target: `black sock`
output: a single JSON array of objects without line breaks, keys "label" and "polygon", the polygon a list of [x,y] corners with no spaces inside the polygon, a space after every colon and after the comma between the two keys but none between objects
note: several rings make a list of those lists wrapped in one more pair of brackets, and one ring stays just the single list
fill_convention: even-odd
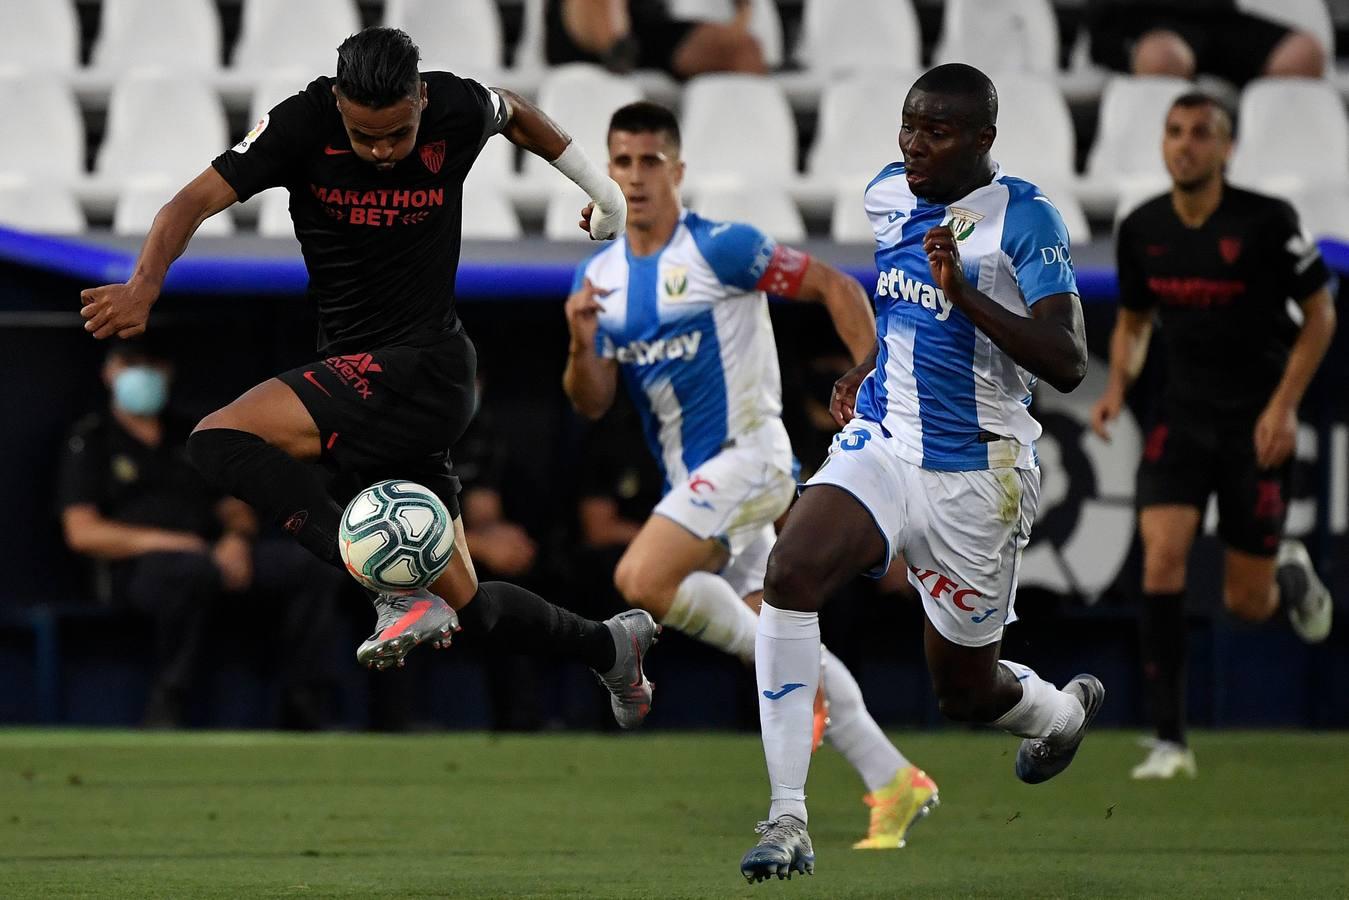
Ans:
[{"label": "black sock", "polygon": [[279,525],[318,558],[339,568],[344,568],[336,543],[342,509],[328,494],[321,473],[315,465],[298,460],[253,434],[233,429],[205,429],[192,433],[187,444],[190,459],[210,484],[250,504],[264,518]]},{"label": "black sock", "polygon": [[1140,623],[1143,669],[1158,739],[1184,745],[1184,723],[1186,639],[1183,592],[1169,593],[1144,593]]},{"label": "black sock", "polygon": [[458,613],[461,624],[466,631],[483,636],[487,643],[502,650],[548,653],[574,659],[599,672],[607,672],[615,663],[616,653],[611,632],[603,623],[592,621],[553,605],[530,591],[516,585],[500,581],[481,583],[476,594]]}]

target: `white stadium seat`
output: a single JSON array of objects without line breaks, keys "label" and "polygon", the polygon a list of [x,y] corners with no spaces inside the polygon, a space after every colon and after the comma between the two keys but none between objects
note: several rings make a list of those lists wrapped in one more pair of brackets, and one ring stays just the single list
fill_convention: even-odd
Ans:
[{"label": "white stadium seat", "polygon": [[464,76],[475,77],[497,72],[503,68],[503,32],[500,13],[495,0],[455,0],[451,3],[444,0],[388,0],[385,9],[384,24],[405,30],[421,50],[423,70],[449,70]]},{"label": "white stadium seat", "polygon": [[303,91],[314,78],[317,73],[294,67],[288,67],[267,72],[265,76],[256,82],[249,105],[248,123],[250,127],[278,104],[292,95]]},{"label": "white stadium seat", "polygon": [[264,237],[294,237],[294,227],[289,212],[289,191],[283,188],[277,187],[262,192],[252,199],[259,200],[260,210],[257,223],[258,234]]},{"label": "white stadium seat", "polygon": [[545,53],[546,29],[545,16],[545,0],[523,0],[522,28],[520,38],[516,46],[512,66],[516,70],[535,72],[546,67]]},{"label": "white stadium seat", "polygon": [[[121,235],[142,235],[147,234],[155,217],[164,204],[168,202],[182,185],[177,181],[161,176],[142,176],[128,180],[123,187],[116,205],[112,225],[113,233]],[[211,237],[223,237],[233,235],[235,228],[230,212],[226,210],[203,221],[196,232],[196,236]]]},{"label": "white stadium seat", "polygon": [[120,80],[113,88],[109,103],[106,136],[98,154],[96,168],[98,174],[126,179],[141,175],[163,175],[174,180],[186,180],[198,174],[208,166],[212,159],[230,147],[224,110],[219,96],[206,84],[178,73],[133,72]]},{"label": "white stadium seat", "polygon": [[338,44],[360,29],[360,21],[354,0],[244,0],[240,36],[231,61],[232,68],[262,73],[279,66],[296,66],[310,70],[313,75],[335,73]]},{"label": "white stadium seat", "polygon": [[1318,38],[1325,48],[1328,60],[1333,64],[1335,57],[1335,29],[1330,10],[1325,0],[1237,0],[1237,6],[1241,11],[1263,17],[1310,33]]},{"label": "white stadium seat", "polygon": [[1119,195],[1113,216],[1113,229],[1118,230],[1119,224],[1132,212],[1144,203],[1159,195],[1170,191],[1171,185],[1169,178],[1165,176],[1133,179],[1122,186]]},{"label": "white stadium seat", "polygon": [[491,240],[518,240],[524,235],[519,219],[509,201],[503,193],[484,182],[480,181],[471,184],[466,183],[463,196],[462,237],[466,239]]},{"label": "white stadium seat", "polygon": [[1106,83],[1101,102],[1096,139],[1087,159],[1087,177],[1079,186],[1079,197],[1091,214],[1109,214],[1115,207],[1116,201],[1127,182],[1152,181],[1166,177],[1161,148],[1166,114],[1173,100],[1194,87],[1183,79],[1155,76],[1138,77],[1116,76]]},{"label": "white stadium seat", "polygon": [[731,179],[759,183],[785,183],[795,179],[797,140],[795,120],[782,89],[768,77],[736,74],[701,75],[689,81],[685,90],[682,122],[683,154],[688,164],[691,182]]},{"label": "white stadium seat", "polygon": [[[946,0],[942,31],[935,57],[937,63],[964,62],[974,65],[991,74],[1023,71],[1049,75],[1057,70],[1059,35],[1056,17],[1049,0]],[[1002,82],[995,77],[1000,89]]]},{"label": "white stadium seat", "polygon": [[1296,191],[1318,183],[1337,183],[1349,180],[1349,121],[1338,93],[1328,82],[1318,79],[1283,79],[1265,78],[1250,83],[1242,94],[1238,114],[1238,134],[1229,172],[1232,182],[1278,193]]},{"label": "white stadium seat", "polygon": [[831,217],[830,237],[836,242],[846,244],[874,244],[875,236],[864,206],[864,185],[846,186],[840,185],[835,194]]},{"label": "white stadium seat", "polygon": [[1349,186],[1339,184],[1316,186],[1286,197],[1298,212],[1303,231],[1315,239],[1330,238],[1342,241],[1349,241]]},{"label": "white stadium seat", "polygon": [[84,123],[73,92],[63,81],[48,74],[26,72],[20,74],[0,75],[0,120],[13,127],[21,127],[25,140],[16,139],[18,131],[0,142],[0,173],[20,173],[65,181],[75,180],[84,171],[85,137]]},{"label": "white stadium seat", "polygon": [[86,221],[78,203],[68,187],[45,179],[32,179],[16,175],[0,175],[0,227],[11,228],[40,233],[57,234],[76,234],[85,231]]},{"label": "white stadium seat", "polygon": [[[603,166],[607,161],[607,133],[609,121],[614,111],[620,107],[642,99],[641,91],[632,80],[608,73],[600,67],[583,63],[559,67],[549,71],[539,91],[539,106],[577,141],[579,147],[598,165]],[[545,160],[533,154],[526,154],[524,162],[524,176],[531,179],[551,181],[559,177]]]},{"label": "white stadium seat", "polygon": [[92,62],[97,67],[118,71],[149,65],[201,71],[216,71],[222,66],[222,45],[221,28],[216,7],[212,0],[175,0],[167,3],[162,0],[102,0],[100,30],[93,49]]},{"label": "white stadium seat", "polygon": [[900,158],[900,152],[897,144],[903,101],[918,73],[904,70],[870,69],[852,73],[827,84],[821,97],[816,141],[808,153],[807,170],[813,178],[842,186],[849,185],[859,198],[864,185],[887,164]]},{"label": "white stadium seat", "polygon": [[72,0],[36,0],[32,2],[17,0],[3,0],[0,4],[0,65],[21,67],[46,71],[71,71],[79,66],[79,41],[78,20]]},{"label": "white stadium seat", "polygon": [[992,154],[1006,173],[1038,182],[1042,180],[1065,184],[1075,181],[1076,138],[1069,108],[1056,83],[1047,77],[1031,74],[1006,74],[997,79],[999,106],[996,137]]},{"label": "white stadium seat", "polygon": [[550,195],[545,215],[544,230],[545,237],[551,240],[576,241],[587,241],[591,239],[579,228],[580,212],[590,201],[586,193],[563,179],[563,186],[556,189]]},{"label": "white stadium seat", "polygon": [[805,241],[806,229],[800,212],[784,189],[772,186],[756,187],[717,187],[700,189],[694,207],[700,216],[717,221],[740,222],[749,224],[780,241],[794,243]]},{"label": "white stadium seat", "polygon": [[878,65],[904,69],[921,68],[920,42],[921,34],[916,14],[910,0],[805,0],[801,43],[795,58],[806,68],[820,72],[832,72]]},{"label": "white stadium seat", "polygon": [[[778,69],[784,62],[782,20],[775,0],[750,0],[751,6],[749,31],[759,43],[765,62],[770,69]],[[671,15],[675,19],[719,22],[732,20],[735,14],[734,0],[671,0],[667,5]]]}]

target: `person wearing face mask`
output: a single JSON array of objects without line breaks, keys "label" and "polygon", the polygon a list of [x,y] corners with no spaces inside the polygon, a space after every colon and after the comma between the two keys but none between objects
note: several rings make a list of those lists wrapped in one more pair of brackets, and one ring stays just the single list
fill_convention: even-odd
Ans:
[{"label": "person wearing face mask", "polygon": [[276,637],[294,650],[283,673],[282,726],[311,729],[321,724],[322,664],[325,630],[310,627],[314,621],[329,619],[341,578],[284,540],[257,540],[258,522],[248,505],[211,490],[186,458],[186,439],[191,426],[166,410],[173,371],[170,362],[143,341],[118,341],[109,350],[101,373],[111,401],[106,408],[77,421],[67,438],[58,481],[58,503],[65,539],[71,550],[95,562],[99,599],[148,614],[154,622],[155,678],[144,720],[148,726],[171,727],[183,725],[185,700],[204,657],[206,635],[213,614],[248,591],[260,597],[284,593],[291,616],[284,618]]}]

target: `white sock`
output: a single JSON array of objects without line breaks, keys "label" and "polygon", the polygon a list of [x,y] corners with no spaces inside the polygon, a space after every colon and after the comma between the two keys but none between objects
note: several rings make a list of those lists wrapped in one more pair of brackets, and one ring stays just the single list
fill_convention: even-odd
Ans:
[{"label": "white sock", "polygon": [[1045,738],[1065,732],[1075,731],[1081,724],[1085,714],[1081,703],[1074,697],[1058,689],[1051,683],[1044,681],[1030,668],[1015,662],[1000,659],[999,664],[1008,669],[1022,684],[1022,697],[1015,706],[991,724],[1015,735],[1028,738]]},{"label": "white sock", "polygon": [[758,618],[725,579],[713,573],[698,571],[690,574],[680,583],[673,602],[662,623],[737,657],[747,665],[753,663]]},{"label": "white sock", "polygon": [[776,609],[764,602],[758,618],[756,649],[756,674],[759,696],[761,731],[771,788],[770,821],[788,813],[806,823],[805,786],[810,765],[814,702],[820,671],[820,632],[817,614]]},{"label": "white sock", "polygon": [[829,704],[829,724],[825,737],[848,761],[860,775],[870,793],[888,784],[909,762],[887,738],[866,708],[860,687],[842,661],[826,648],[822,648],[825,693]]}]

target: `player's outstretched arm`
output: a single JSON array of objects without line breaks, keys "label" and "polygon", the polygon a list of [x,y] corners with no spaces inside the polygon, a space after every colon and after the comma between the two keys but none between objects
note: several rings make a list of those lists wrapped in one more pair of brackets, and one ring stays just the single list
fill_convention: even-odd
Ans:
[{"label": "player's outstretched arm", "polygon": [[621,190],[615,182],[593,164],[581,149],[554,120],[536,106],[514,92],[500,88],[492,88],[507,104],[507,124],[501,133],[511,142],[544,159],[586,192],[593,202],[595,209],[589,219],[589,235],[596,240],[609,240],[623,232],[626,221],[626,203]]},{"label": "player's outstretched arm", "polygon": [[598,419],[611,407],[615,395],[617,379],[617,365],[614,360],[601,358],[596,351],[596,336],[598,328],[598,316],[603,308],[597,298],[607,295],[610,291],[596,288],[587,277],[580,290],[569,297],[564,308],[570,333],[570,343],[567,363],[563,376],[564,390],[577,412],[592,420]]},{"label": "player's outstretched arm", "polygon": [[962,270],[956,240],[948,226],[938,226],[927,231],[924,242],[929,264],[945,295],[991,340],[1018,364],[1063,393],[1070,393],[1086,377],[1087,355],[1084,324],[1079,297],[1074,293],[1051,294],[1033,303],[1030,317],[1021,316],[1001,306],[969,283]]},{"label": "player's outstretched arm", "polygon": [[1110,369],[1106,388],[1092,410],[1092,429],[1103,439],[1109,441],[1107,425],[1117,417],[1123,405],[1128,389],[1138,377],[1146,360],[1151,334],[1154,314],[1151,309],[1141,310],[1120,306],[1110,342]]},{"label": "player's outstretched arm", "polygon": [[202,222],[237,201],[235,191],[213,167],[209,167],[183,188],[158,212],[142,247],[130,279],[126,282],[87,289],[81,292],[82,306],[81,315],[87,320],[84,328],[99,340],[114,336],[128,338],[144,332],[150,309],[156,301],[170,265],[181,255]]},{"label": "player's outstretched arm", "polygon": [[824,303],[836,331],[848,349],[854,364],[859,364],[870,356],[873,360],[876,343],[876,322],[868,296],[858,281],[830,265],[810,257],[805,274],[795,292],[786,294],[790,299]]}]

